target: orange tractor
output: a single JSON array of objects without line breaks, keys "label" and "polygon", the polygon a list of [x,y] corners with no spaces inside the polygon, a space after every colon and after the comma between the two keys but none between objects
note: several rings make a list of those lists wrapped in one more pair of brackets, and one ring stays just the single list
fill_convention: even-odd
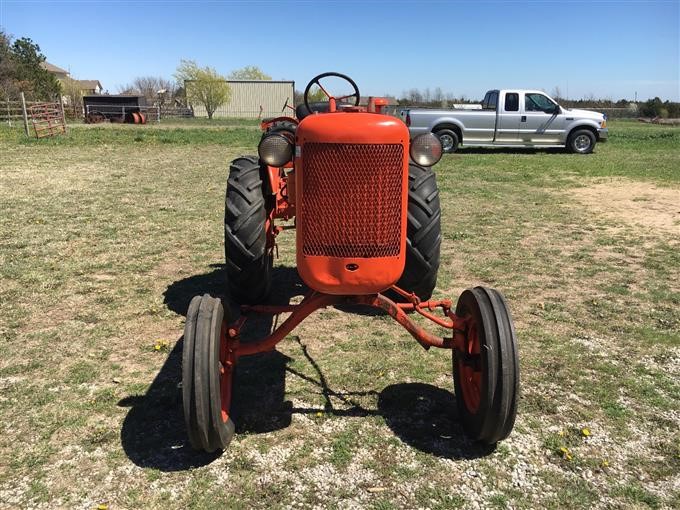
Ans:
[{"label": "orange tractor", "polygon": [[[440,258],[440,200],[433,167],[443,155],[439,139],[428,133],[410,140],[408,128],[398,119],[381,113],[387,101],[371,97],[366,107],[359,106],[360,94],[355,82],[340,73],[324,73],[314,78],[305,89],[304,104],[297,107],[297,118],[281,117],[265,121],[257,156],[239,157],[231,163],[226,192],[225,223],[225,248],[229,296],[240,306],[240,316],[232,321],[219,299],[206,295],[193,297],[188,310],[184,335],[182,375],[184,417],[192,447],[210,452],[226,448],[236,430],[230,414],[234,368],[241,357],[273,350],[303,319],[319,308],[347,304],[369,305],[384,311],[404,327],[424,348],[437,347],[451,350],[454,385],[462,427],[471,439],[490,445],[509,436],[515,421],[519,380],[519,367],[514,326],[505,299],[498,291],[480,286],[463,291],[455,305],[450,299],[432,300]],[[284,227],[280,222],[295,218],[297,270],[309,290],[299,305],[262,304],[269,293],[276,237]],[[256,341],[240,342],[240,333],[249,316],[256,314],[290,314],[271,334]],[[441,337],[428,332],[410,318],[417,313],[449,333]],[[351,87],[351,93],[335,97],[328,90],[328,81],[345,80]],[[311,90],[323,91],[328,101],[310,102]]]}]

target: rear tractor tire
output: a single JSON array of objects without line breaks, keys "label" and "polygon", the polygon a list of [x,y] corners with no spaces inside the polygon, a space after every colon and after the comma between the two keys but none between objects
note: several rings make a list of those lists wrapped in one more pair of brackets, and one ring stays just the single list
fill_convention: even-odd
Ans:
[{"label": "rear tractor tire", "polygon": [[267,246],[267,234],[266,230],[267,210],[263,181],[263,170],[256,156],[245,156],[236,159],[231,163],[226,191],[224,223],[227,284],[231,299],[240,304],[253,304],[263,301],[270,291],[273,253]]},{"label": "rear tractor tire", "polygon": [[441,233],[441,214],[439,194],[435,173],[431,168],[421,166],[411,163],[409,169],[408,208],[406,258],[405,270],[396,285],[409,292],[414,292],[422,301],[430,298],[436,285],[438,271],[440,263]]},{"label": "rear tractor tire", "polygon": [[222,345],[227,339],[223,331],[224,311],[220,300],[206,295],[193,297],[188,309],[184,333],[182,367],[182,386],[184,418],[190,443],[194,449],[212,452],[226,448],[233,437],[235,428],[229,414],[231,402],[233,371],[233,363],[221,364],[228,352],[226,345]]},{"label": "rear tractor tire", "polygon": [[486,445],[492,445],[508,436],[512,430],[516,418],[519,383],[519,364],[515,329],[506,301],[498,291],[482,287],[464,290],[458,301],[455,315],[467,320],[465,335],[465,347],[463,351],[454,348],[452,356],[454,383],[458,409],[464,431],[472,439]]}]

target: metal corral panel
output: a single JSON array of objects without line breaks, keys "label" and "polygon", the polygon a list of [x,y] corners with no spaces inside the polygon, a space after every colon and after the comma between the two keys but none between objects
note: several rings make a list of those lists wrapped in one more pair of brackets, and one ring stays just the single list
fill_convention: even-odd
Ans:
[{"label": "metal corral panel", "polygon": [[[288,109],[282,113],[285,104],[293,106],[294,96],[294,81],[227,81],[231,89],[231,98],[229,103],[218,107],[214,114],[215,117],[259,118],[274,117],[282,115],[292,115],[292,110]],[[194,116],[199,117],[208,117],[205,108],[201,105],[193,104]],[[185,87],[190,88],[192,82],[186,82]]]}]

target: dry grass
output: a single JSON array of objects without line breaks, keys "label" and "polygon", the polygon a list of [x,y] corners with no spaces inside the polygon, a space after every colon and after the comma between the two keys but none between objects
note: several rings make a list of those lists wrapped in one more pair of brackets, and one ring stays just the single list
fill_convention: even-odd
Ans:
[{"label": "dry grass", "polygon": [[[587,158],[552,152],[470,151],[446,157],[437,169],[444,205],[444,244],[438,294],[455,297],[463,288],[482,283],[501,289],[509,299],[518,327],[522,368],[522,396],[516,430],[493,452],[467,442],[456,419],[449,352],[425,352],[386,317],[324,309],[303,323],[273,354],[242,362],[238,374],[238,434],[227,452],[219,457],[194,454],[186,445],[178,386],[184,313],[193,294],[223,292],[221,221],[228,160],[255,150],[250,127],[231,135],[234,145],[188,144],[184,134],[175,132],[165,143],[143,131],[97,131],[97,137],[111,136],[111,143],[89,144],[85,128],[68,141],[20,144],[14,134],[0,131],[0,418],[0,507],[204,508],[221,505],[230,508],[439,508],[470,507],[554,508],[671,507],[680,505],[680,384],[680,261],[677,217],[680,157],[675,129],[612,123],[612,140]],[[298,299],[303,290],[294,270],[293,232],[282,234],[274,300]],[[168,341],[168,349],[154,350],[158,340]],[[202,136],[194,127],[190,139]]]}]

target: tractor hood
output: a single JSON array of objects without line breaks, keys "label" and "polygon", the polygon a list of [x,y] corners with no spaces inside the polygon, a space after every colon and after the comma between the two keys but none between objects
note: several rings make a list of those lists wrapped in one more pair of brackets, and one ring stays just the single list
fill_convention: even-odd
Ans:
[{"label": "tractor hood", "polygon": [[[332,113],[318,113],[307,116],[300,123],[297,130],[296,143],[299,158],[300,147],[308,142],[369,144],[401,144],[408,147],[409,137],[409,131],[405,124],[396,118],[373,113],[349,112],[336,112]],[[404,152],[408,154],[408,149]]]}]

